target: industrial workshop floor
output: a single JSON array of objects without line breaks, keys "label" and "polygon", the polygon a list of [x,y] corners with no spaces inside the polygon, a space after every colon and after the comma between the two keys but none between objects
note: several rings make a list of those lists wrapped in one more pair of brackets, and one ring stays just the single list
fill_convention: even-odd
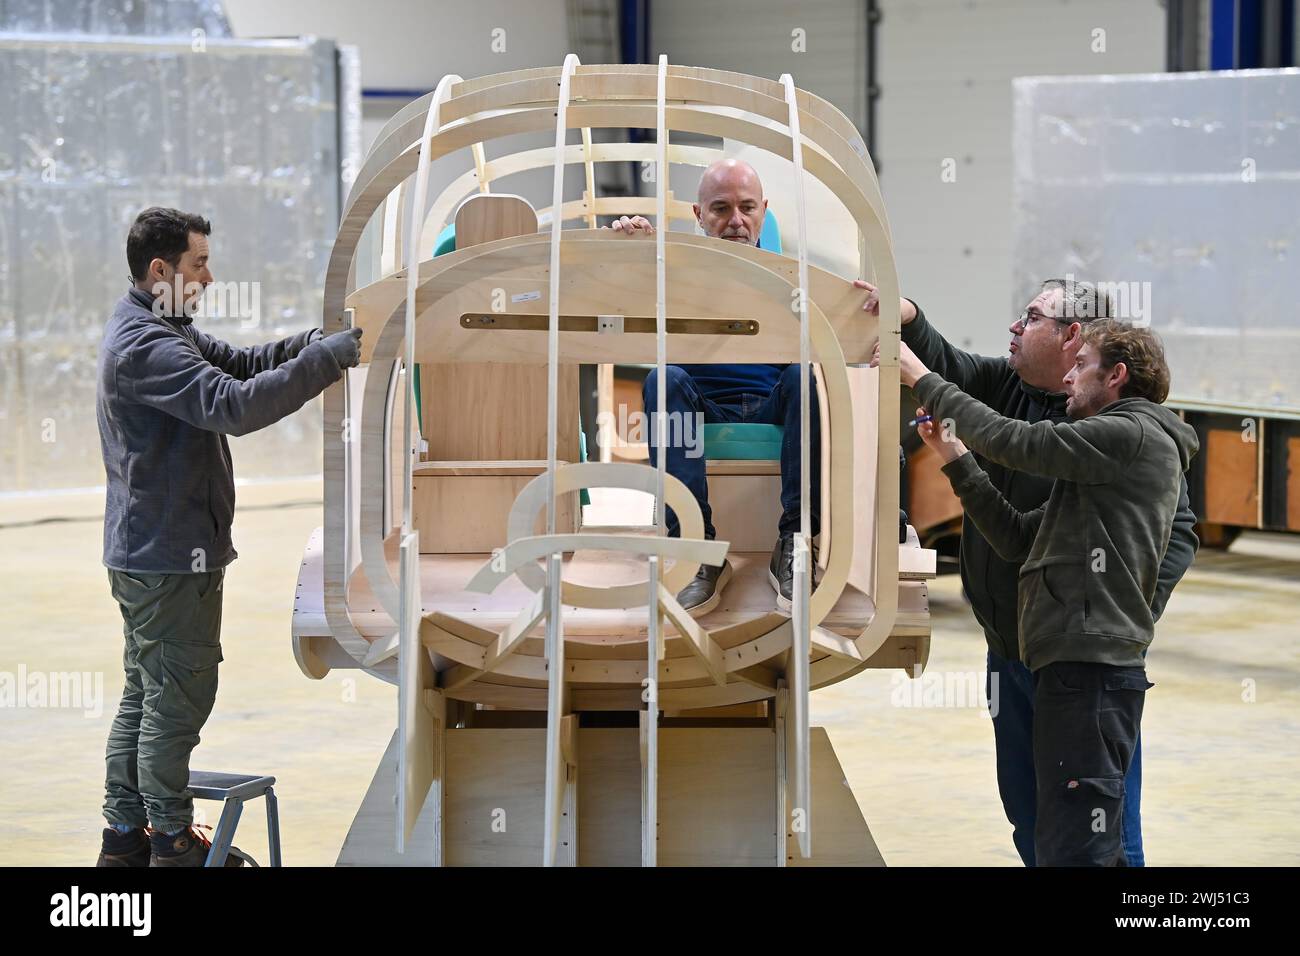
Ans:
[{"label": "industrial workshop floor", "polygon": [[[1144,725],[1145,777],[1143,800],[1148,862],[1171,865],[1296,865],[1300,854],[1300,537],[1249,534],[1228,553],[1203,552],[1170,604],[1150,657],[1149,675],[1156,685],[1148,695]],[[267,773],[277,776],[285,864],[331,865],[396,722],[396,689],[360,673],[336,671],[317,683],[300,675],[289,646],[290,609],[302,546],[321,519],[319,481],[241,487],[234,537],[241,555],[226,577],[221,692],[194,759],[195,768]],[[3,707],[0,717],[0,865],[87,865],[94,862],[100,837],[104,743],[121,688],[121,621],[100,562],[102,498],[93,495],[0,500],[0,677],[37,679],[73,671],[102,676],[102,692],[75,708]],[[1017,865],[995,787],[991,723],[968,691],[983,680],[984,645],[952,575],[932,584],[933,642],[929,680],[948,684],[945,706],[921,706],[939,692],[934,682],[916,693],[892,672],[871,672],[814,694],[813,722],[826,727],[883,855],[891,865]],[[265,818],[259,801],[247,806],[237,843],[265,860]],[[212,824],[216,805],[200,803]]]}]

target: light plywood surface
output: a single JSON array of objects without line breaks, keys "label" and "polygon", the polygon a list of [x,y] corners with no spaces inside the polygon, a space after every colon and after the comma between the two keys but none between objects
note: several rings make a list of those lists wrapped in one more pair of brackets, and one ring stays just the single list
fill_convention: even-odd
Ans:
[{"label": "light plywood surface", "polygon": [[[462,590],[469,580],[493,556],[489,553],[457,555],[422,555],[420,563],[424,612],[440,611],[486,629],[501,631],[531,600],[533,593],[512,576],[490,595]],[[771,551],[729,554],[733,569],[733,580],[724,591],[719,608],[698,620],[711,630],[763,617],[776,611],[775,593],[767,577]],[[645,639],[646,615],[645,609],[611,610],[564,606],[565,633],[571,640],[586,638],[599,642]],[[632,585],[646,580],[646,559],[618,552],[580,552],[565,559],[565,579],[593,586]],[[872,601],[858,590],[848,587],[821,625],[829,630],[855,636],[872,613]],[[368,632],[385,619],[366,589],[363,576],[354,576],[350,604],[359,627]]]},{"label": "light plywood surface", "polygon": [[[430,461],[477,460],[546,460],[546,364],[509,364],[489,363],[439,364],[421,365],[421,403],[424,438],[429,442],[424,459]],[[579,393],[577,365],[567,364],[559,369],[558,415],[560,424],[556,455],[563,461],[579,461]]]},{"label": "light plywood surface", "polygon": [[475,195],[466,200],[458,207],[455,217],[455,230],[456,248],[460,249],[501,238],[537,233],[538,216],[529,203],[520,196],[508,194]]},{"label": "light plywood surface", "polygon": [[[518,493],[537,475],[535,471],[532,475],[445,475],[418,473],[414,476],[413,526],[421,532],[420,543],[422,553],[488,553],[507,542],[506,528],[510,509]],[[575,492],[559,496],[556,527],[557,533],[571,533],[577,530],[578,497]],[[544,533],[544,515],[538,515],[534,533]]]},{"label": "light plywood surface", "polygon": [[[658,864],[774,866],[776,849],[775,736],[770,727],[661,727],[660,731]],[[543,727],[456,729],[447,731],[446,768],[445,854],[448,865],[541,865],[545,734]],[[640,766],[636,728],[584,728],[577,730],[577,790],[579,862],[583,865],[636,866],[640,859]],[[883,861],[823,729],[813,728],[814,807],[823,830],[823,846],[815,848],[811,865],[881,865]],[[418,819],[404,856],[396,854],[392,839],[395,742],[380,762],[339,854],[338,865],[428,865],[433,855],[433,818],[428,804]]]}]

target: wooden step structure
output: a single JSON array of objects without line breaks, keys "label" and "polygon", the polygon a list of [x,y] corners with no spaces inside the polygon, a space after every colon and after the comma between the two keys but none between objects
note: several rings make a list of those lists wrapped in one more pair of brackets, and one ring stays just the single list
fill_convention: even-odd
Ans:
[{"label": "wooden step structure", "polygon": [[[363,365],[325,393],[325,525],[307,545],[295,604],[292,645],[301,670],[317,680],[334,668],[359,668],[399,686],[398,726],[341,854],[340,863],[492,864],[664,863],[880,863],[879,856],[824,733],[809,726],[809,693],[872,667],[924,668],[930,642],[925,580],[934,574],[934,553],[898,540],[898,287],[887,220],[865,144],[850,122],[830,104],[782,80],[670,64],[582,66],[572,54],[559,66],[467,80],[452,75],[398,113],[379,135],[351,190],[325,277],[324,329],[363,328]],[[806,476],[792,610],[778,610],[760,532],[740,524],[769,505],[772,463],[710,462],[724,499],[719,536],[734,525],[737,543],[704,540],[699,505],[663,465],[578,460],[576,398],[578,364],[653,363],[661,370],[669,362],[800,362],[805,437],[810,394],[820,396],[823,468],[819,538],[811,541]],[[792,160],[792,180],[764,185],[796,196],[795,257],[661,228],[692,213],[666,192],[669,163],[709,164],[720,151],[670,143],[675,130],[747,142]],[[851,280],[809,264],[802,194],[805,173],[826,183],[859,231],[861,272],[881,288],[880,319],[865,314]],[[726,560],[736,572],[717,609],[695,620],[674,599],[701,564]],[[595,162],[654,162],[655,197],[595,197]],[[540,166],[554,170],[552,205],[537,213],[519,196],[491,192],[494,182]],[[354,289],[357,242],[371,219],[382,224],[384,275]],[[596,227],[598,214],[657,215],[655,240],[626,241]],[[486,160],[485,142],[533,131],[554,131],[556,145]],[[428,196],[429,163],[464,150],[471,168],[437,197]],[[593,144],[592,127],[653,128],[654,143]],[[584,166],[587,187],[581,200],[564,199],[564,170],[570,163]],[[434,258],[433,241],[454,220],[457,248]],[[586,490],[602,520],[588,523],[577,499]],[[664,535],[665,508],[679,516],[681,537]],[[880,368],[864,368],[879,340]],[[403,223],[400,209],[430,210]]]}]

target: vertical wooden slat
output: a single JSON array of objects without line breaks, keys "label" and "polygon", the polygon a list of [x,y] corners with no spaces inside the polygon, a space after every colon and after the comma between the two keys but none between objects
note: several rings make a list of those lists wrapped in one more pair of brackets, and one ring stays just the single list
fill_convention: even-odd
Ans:
[{"label": "vertical wooden slat", "polygon": [[647,674],[644,694],[646,707],[640,713],[640,748],[642,772],[641,855],[642,866],[657,866],[658,818],[658,682],[660,650],[663,645],[662,620],[659,604],[660,567],[658,555],[649,558],[649,572],[647,650]]},{"label": "vertical wooden slat", "polygon": [[812,856],[811,831],[810,687],[810,615],[811,554],[808,539],[800,533],[794,540],[794,570],[792,612],[793,637],[787,678],[790,683],[791,707],[794,729],[794,790],[793,825],[801,856],[806,859]]},{"label": "vertical wooden slat", "polygon": [[800,530],[794,541],[794,575],[792,601],[793,644],[791,655],[791,684],[794,700],[795,741],[795,809],[802,812],[802,828],[796,832],[801,854],[805,859],[811,856],[811,814],[809,730],[809,677],[811,634],[810,609],[812,580],[810,502],[810,336],[808,308],[807,218],[804,191],[804,170],[797,93],[791,74],[783,74],[779,82],[783,85],[789,114],[788,125],[791,139],[797,228],[798,268],[798,297],[800,332]]},{"label": "vertical wooden slat", "polygon": [[547,599],[549,607],[545,640],[548,679],[545,791],[544,810],[543,866],[554,866],[560,862],[558,852],[561,813],[566,789],[567,777],[563,753],[562,733],[565,704],[565,679],[564,640],[561,616],[561,586],[562,554],[553,554],[548,558],[547,581]]}]

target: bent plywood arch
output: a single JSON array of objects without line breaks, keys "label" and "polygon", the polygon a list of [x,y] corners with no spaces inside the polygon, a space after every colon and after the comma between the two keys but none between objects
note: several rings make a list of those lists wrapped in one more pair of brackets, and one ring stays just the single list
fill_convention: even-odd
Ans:
[{"label": "bent plywood arch", "polygon": [[[869,184],[867,191],[887,236],[889,230],[873,168],[866,161],[866,151],[860,136],[843,114],[824,100],[805,91],[798,91],[800,110],[809,114],[803,120],[806,132],[818,146],[819,135],[835,134],[829,151],[843,169],[861,173]],[[374,193],[372,181],[411,145],[411,140],[422,124],[432,98],[431,93],[402,109],[383,129],[355,181],[347,201],[344,222],[368,216],[363,198]],[[772,81],[731,72],[689,67],[670,67],[670,76],[703,81],[710,102],[744,109],[747,96],[757,93],[767,98],[765,116],[781,121],[780,107],[783,91]],[[504,99],[499,92],[527,79],[548,79],[553,82],[560,71],[556,68],[539,68],[467,81],[454,85],[448,109],[463,111],[465,98],[486,89],[498,90],[497,101]],[[579,84],[595,74],[617,76],[640,73],[648,77],[655,68],[635,66],[580,67],[575,73]],[[549,87],[544,102],[555,102],[554,87]],[[516,102],[496,103],[501,108],[520,105]],[[335,251],[345,252],[337,242]]]},{"label": "bent plywood arch", "polygon": [[[500,281],[501,265],[493,260],[505,259],[511,271],[530,266],[541,273],[540,259],[547,237],[532,235],[488,243],[428,262],[430,276],[420,283],[417,293],[417,342],[438,343],[439,349],[427,359],[446,361],[455,350],[448,347],[446,329],[437,322],[458,311],[457,297],[473,298],[482,294],[479,283]],[[831,515],[852,516],[851,412],[843,354],[831,326],[816,300],[816,283],[809,305],[813,346],[825,372],[831,423],[831,460],[834,464],[831,479]],[[694,246],[695,266],[712,275],[724,275],[734,269],[759,298],[787,301],[792,281],[764,267],[764,260],[776,264],[790,261],[722,241],[675,235],[672,243]],[[848,522],[834,532],[825,575],[812,600],[810,611],[813,625],[821,621],[841,594],[852,557],[853,531]],[[564,243],[572,248],[565,268],[573,271],[581,254],[601,263],[600,252],[636,257],[631,242],[579,233],[586,238]],[[362,555],[367,578],[373,583],[390,575],[380,547]],[[400,321],[404,303],[395,303],[379,336],[387,354],[397,338],[392,327]],[[372,541],[382,540],[383,530],[373,522],[379,513],[377,502],[363,512],[363,536]],[[578,361],[591,356],[565,351],[564,359]],[[822,283],[848,284],[823,272]],[[388,362],[391,355],[377,352],[371,361]],[[376,482],[370,482],[369,496],[376,497]],[[782,318],[792,326],[793,316],[787,311]],[[417,357],[424,363],[426,354],[417,347]],[[523,355],[535,355],[535,347],[523,350]],[[869,316],[856,319],[869,326]],[[441,275],[446,281],[436,284]]]},{"label": "bent plywood arch", "polygon": [[[539,261],[545,236],[527,236],[487,243],[427,262],[417,297],[417,340],[432,348],[417,347],[417,360],[427,364],[483,357],[457,349],[450,336],[462,331],[450,322],[462,309],[488,296],[503,280],[503,274],[532,269],[536,280],[544,273]],[[847,383],[839,341],[858,342],[863,357],[872,338],[874,322],[859,310],[851,284],[820,270],[809,270],[818,280],[810,282],[814,340],[827,377],[827,389],[833,408],[848,408]],[[673,265],[683,278],[692,267],[715,279],[729,274],[728,264],[744,263],[743,271],[736,273],[736,287],[749,290],[758,304],[787,301],[798,276],[788,274],[790,260],[734,244],[692,236],[673,236],[671,246],[691,246],[693,255]],[[565,261],[570,275],[581,274],[583,257],[598,270],[617,262],[621,288],[637,288],[636,259],[645,260],[650,248],[592,233],[579,232],[564,241],[573,251]],[[853,548],[853,532],[848,525],[833,531],[826,575],[814,599],[814,625],[822,619],[842,589]],[[382,482],[372,478],[363,492],[371,502],[368,509],[363,498],[363,540],[371,543],[362,558],[370,582],[392,580],[377,542],[383,539],[383,530],[375,524],[380,511]],[[831,460],[844,463],[844,471],[831,473],[831,514],[852,515],[851,438],[832,424]],[[591,361],[602,357],[581,351],[581,333],[566,333],[562,357],[567,361]],[[514,357],[525,359],[535,357],[536,345],[523,344],[514,352],[493,342],[485,346],[498,360]],[[839,300],[837,314],[841,336],[835,336],[818,302],[823,291],[828,298]],[[380,343],[396,344],[393,328],[404,302],[391,302],[390,320],[378,333]],[[382,434],[371,414],[379,403],[366,410],[363,440]],[[777,361],[790,359],[791,338],[785,345],[756,358]],[[771,311],[788,326],[793,326],[791,313],[779,306]],[[391,357],[386,350],[370,357],[382,370]],[[531,337],[534,333],[471,333],[467,335]],[[379,455],[367,455],[363,467],[382,468]],[[583,302],[577,304],[600,311],[604,304]],[[683,282],[680,290],[693,299],[690,284]],[[401,278],[388,282],[389,289],[401,289]],[[841,422],[852,420],[846,410],[837,416]],[[767,268],[769,264],[787,270],[783,275]],[[587,336],[586,343],[601,342],[596,336]]]},{"label": "bent plywood arch", "polygon": [[[326,292],[326,327],[331,328],[340,324],[342,283],[346,278],[359,229],[382,197],[407,175],[414,164],[410,156],[411,144],[401,142],[408,128],[417,124],[420,108],[417,104],[407,119],[395,124],[393,131],[363,169],[374,173],[369,178],[358,176],[356,187],[349,199],[349,207],[339,239],[332,254]],[[843,200],[845,192],[857,192],[871,212],[866,215],[873,222],[865,222],[862,208],[851,209],[864,233],[867,247],[884,245],[872,250],[872,260],[880,271],[877,276],[885,304],[886,320],[896,298],[889,294],[891,285],[896,292],[896,278],[892,274],[892,263],[888,256],[888,224],[884,219],[873,172],[863,161],[865,153],[838,157],[842,147],[856,142],[837,133],[840,142],[829,141],[826,145],[827,153],[835,158],[835,163],[825,163],[827,174],[841,173],[841,183],[827,183]],[[667,112],[666,122],[667,128],[687,128],[697,123],[703,125],[729,126],[744,132],[724,134],[747,141],[753,141],[753,136],[743,134],[749,132],[768,138],[769,143],[755,143],[765,148],[771,148],[771,143],[783,141],[788,149],[789,137],[746,121],[697,111],[697,119],[684,115],[688,110],[675,107]],[[639,125],[630,122],[627,113],[639,108],[632,106],[574,106],[572,125],[591,126],[602,125],[607,117],[610,125]],[[813,110],[820,114],[807,120],[807,133],[816,141],[818,122],[826,133],[834,132],[836,127],[846,132],[852,128],[838,111],[814,97],[808,97],[801,92],[799,96],[800,108]],[[337,605],[340,594],[334,580],[340,571],[346,573],[345,558],[339,556],[340,521],[332,523],[327,519],[327,550],[335,554],[335,560],[327,560],[326,605]],[[434,140],[445,137],[448,150],[494,138],[491,129],[476,129],[461,143],[454,142],[455,125],[434,135]],[[674,68],[671,72],[673,77],[710,78],[708,82],[725,79],[734,81],[738,76],[715,71]],[[868,185],[865,196],[841,170],[830,168],[837,164],[852,163],[856,156],[857,168]],[[452,90],[453,96],[447,102],[448,107],[463,94],[495,85],[485,82],[459,84]],[[329,466],[329,445],[327,441],[327,481],[337,492],[341,468]],[[877,644],[885,638],[893,611],[889,609],[889,614],[878,614],[874,623],[884,626],[884,632],[878,634]],[[771,89],[770,82],[746,78],[748,84],[770,100],[776,99],[763,91]],[[890,555],[884,554],[884,560],[876,563],[878,582],[887,572],[892,575]],[[327,412],[336,423],[341,420],[342,410],[327,394]],[[499,135],[520,131],[519,114],[512,114],[510,127],[502,125]],[[877,598],[881,604],[890,604],[896,599],[887,588],[877,587]],[[887,336],[883,338],[885,367],[891,366],[891,338]],[[808,155],[810,171],[817,175],[817,153]],[[884,496],[896,495],[896,490],[884,482],[879,491]],[[533,73],[535,77],[554,76],[556,71],[552,69]],[[580,85],[586,74],[579,68],[574,79]],[[464,124],[470,126],[491,122],[492,118]],[[882,502],[879,510],[887,510],[889,502]],[[855,205],[851,194],[845,205]],[[770,105],[754,101],[771,112]],[[355,229],[355,234],[349,235],[348,223]],[[887,437],[882,434],[880,438],[883,446]],[[603,70],[604,74],[624,71]],[[332,628],[337,616],[330,619]],[[882,415],[882,419],[888,424],[888,418]],[[882,382],[882,394],[886,388]]]},{"label": "bent plywood arch", "polygon": [[[617,487],[655,494],[654,483],[640,466],[623,463],[590,462],[561,467],[557,476],[556,494],[577,491],[583,488]],[[587,587],[565,581],[561,595],[563,603],[582,607],[603,608],[631,607],[645,597],[648,582],[616,587]],[[698,503],[685,485],[673,476],[668,476],[663,495],[678,514],[682,539],[703,539],[703,519]],[[540,479],[535,478],[519,493],[509,514],[507,538],[510,542],[528,536],[542,504]],[[664,572],[662,582],[675,593],[687,585],[699,569],[698,561],[678,561],[670,571]],[[518,569],[519,579],[536,591],[544,585],[539,568],[525,566]]]},{"label": "bent plywood arch", "polygon": [[[552,146],[513,153],[487,161],[481,170],[468,170],[445,187],[431,206],[421,242],[421,248],[431,255],[437,237],[448,221],[458,202],[482,187],[520,173],[549,166],[556,160]],[[654,143],[593,143],[589,149],[576,144],[566,145],[562,158],[566,165],[649,161],[653,159]],[[597,197],[591,205],[586,198],[564,203],[564,221],[601,215],[645,214],[640,204],[648,201],[643,197]],[[669,145],[669,162],[683,165],[706,166],[724,154],[720,147]],[[671,200],[669,207],[669,218],[680,221],[694,221],[692,203],[681,200]],[[551,211],[546,208],[537,211],[543,220]]]}]

